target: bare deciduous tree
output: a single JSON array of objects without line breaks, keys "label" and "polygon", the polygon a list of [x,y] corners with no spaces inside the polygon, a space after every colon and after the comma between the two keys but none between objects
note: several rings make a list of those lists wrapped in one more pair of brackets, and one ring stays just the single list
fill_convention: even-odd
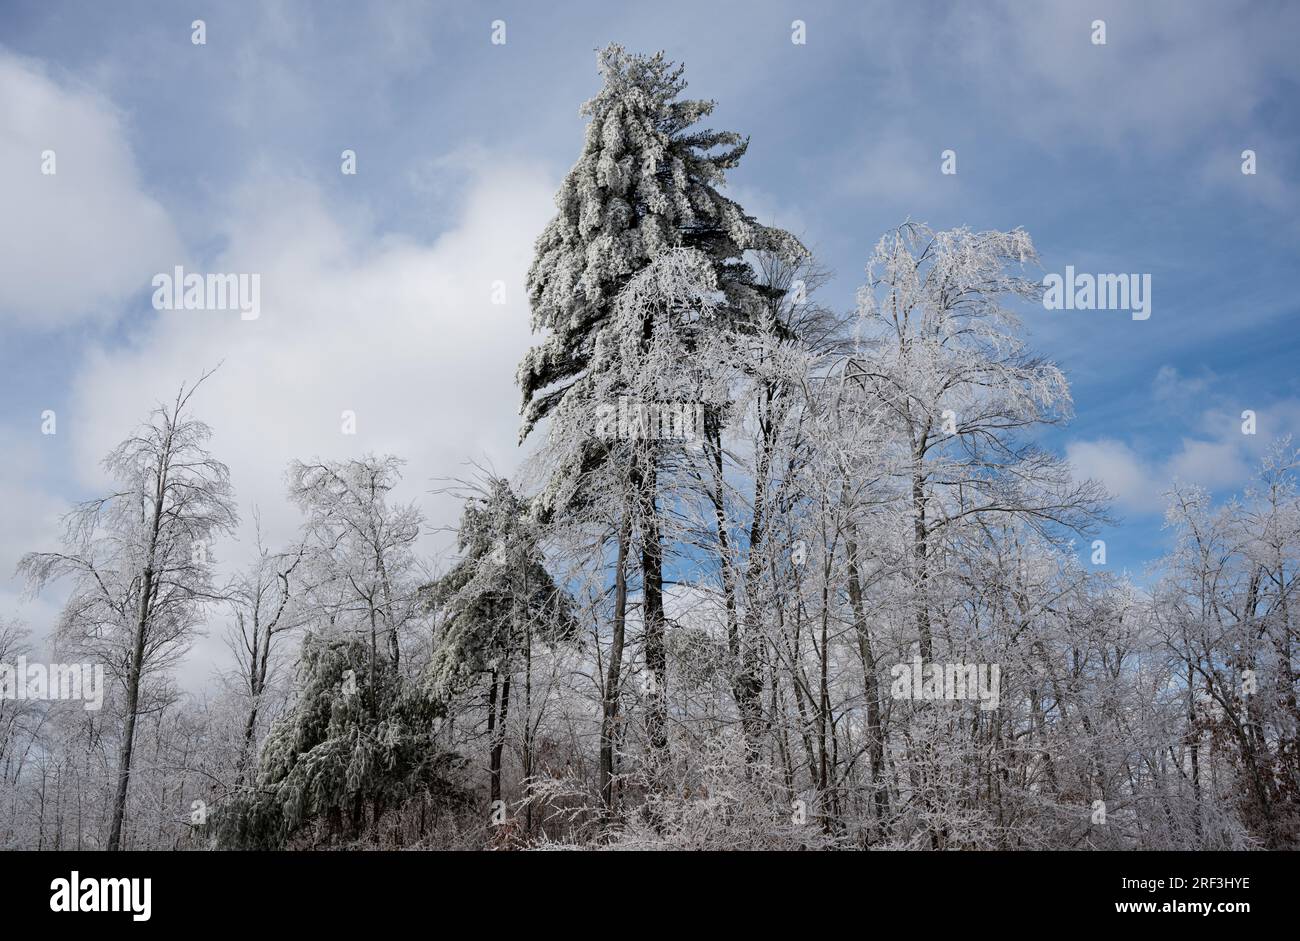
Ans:
[{"label": "bare deciduous tree", "polygon": [[124,690],[124,713],[118,757],[117,779],[107,849],[120,849],[143,684],[151,674],[170,666],[183,654],[207,604],[222,599],[212,585],[212,539],[232,532],[237,521],[228,468],[206,450],[210,427],[188,415],[190,400],[207,375],[189,387],[182,386],[174,400],[155,409],[146,423],[108,455],[102,466],[118,488],[111,494],[82,503],[66,516],[62,551],[30,553],[18,565],[34,593],[54,579],[69,578],[73,587],[59,626],[60,640],[102,664]]}]

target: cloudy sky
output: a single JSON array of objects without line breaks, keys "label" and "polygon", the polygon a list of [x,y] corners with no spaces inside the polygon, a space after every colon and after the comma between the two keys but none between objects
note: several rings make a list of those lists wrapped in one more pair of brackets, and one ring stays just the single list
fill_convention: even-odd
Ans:
[{"label": "cloudy sky", "polygon": [[[456,507],[430,490],[475,459],[507,472],[518,464],[515,365],[530,342],[522,279],[557,186],[582,144],[578,105],[596,90],[595,49],[613,40],[685,62],[692,95],[718,99],[714,124],[751,135],[750,153],[731,179],[731,195],[762,219],[796,231],[837,274],[823,300],[849,310],[871,248],[884,231],[909,217],[936,227],[1027,228],[1046,269],[1152,275],[1152,317],[1140,322],[1118,311],[1032,311],[1026,322],[1033,346],[1063,365],[1072,383],[1077,419],[1046,441],[1111,489],[1124,523],[1105,533],[1111,565],[1135,573],[1162,551],[1161,493],[1175,477],[1227,494],[1241,488],[1269,439],[1300,430],[1300,382],[1296,381],[1300,212],[1298,5],[1286,3],[1127,3],[725,2],[585,3],[58,3],[0,0],[0,501],[0,612],[45,633],[60,603],[58,591],[31,602],[9,576],[22,551],[52,547],[57,515],[103,485],[98,460],[180,383],[223,361],[195,405],[215,430],[213,451],[229,464],[245,517],[258,504],[269,541],[288,539],[298,520],[283,498],[283,469],[290,458],[392,452],[408,459],[403,497],[421,502],[433,528],[454,521]],[[153,310],[151,278],[178,265],[194,271],[261,273],[261,314]],[[200,644],[185,680],[200,683],[221,647],[214,637]],[[248,533],[216,552],[236,562],[248,551]],[[1258,413],[1258,435],[1240,434],[1242,410]],[[343,409],[356,411],[357,435],[339,434]],[[956,151],[957,174],[940,174],[941,152]],[[340,173],[342,150],[356,151],[357,174]],[[40,433],[44,410],[57,412],[57,435]],[[806,22],[806,45],[791,43],[792,20]],[[206,45],[191,43],[195,18],[206,21]],[[1240,172],[1245,149],[1256,151],[1257,173]],[[506,21],[505,44],[490,42],[494,19]],[[41,174],[45,150],[55,151],[57,174]],[[492,282],[506,283],[506,304],[492,304]],[[1106,45],[1092,43],[1096,19],[1106,22]]]}]

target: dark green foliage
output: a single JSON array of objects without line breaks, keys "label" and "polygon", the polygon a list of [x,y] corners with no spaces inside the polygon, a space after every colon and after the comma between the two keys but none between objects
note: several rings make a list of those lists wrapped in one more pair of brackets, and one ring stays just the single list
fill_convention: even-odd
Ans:
[{"label": "dark green foliage", "polygon": [[494,671],[509,672],[530,639],[553,644],[573,637],[577,629],[570,596],[557,585],[545,568],[536,525],[529,513],[529,504],[514,493],[505,479],[493,478],[478,495],[467,500],[460,523],[458,546],[463,556],[447,575],[430,587],[429,598],[439,615],[440,627],[426,687],[442,698],[472,684],[477,676]]},{"label": "dark green foliage", "polygon": [[301,691],[296,709],[273,726],[263,749],[255,788],[219,809],[213,822],[219,845],[226,848],[278,849],[292,842],[312,845],[360,836],[368,816],[373,825],[387,811],[417,797],[431,802],[437,812],[467,807],[469,796],[457,781],[464,761],[432,744],[434,725],[441,718],[442,706],[389,668],[387,661],[360,638],[328,638],[309,633],[304,641],[301,663]]}]

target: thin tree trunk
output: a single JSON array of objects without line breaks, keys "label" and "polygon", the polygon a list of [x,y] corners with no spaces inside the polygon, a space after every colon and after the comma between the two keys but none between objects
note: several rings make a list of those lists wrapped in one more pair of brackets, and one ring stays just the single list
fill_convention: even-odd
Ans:
[{"label": "thin tree trunk", "polygon": [[[532,624],[530,616],[526,622],[525,637],[525,684],[522,767],[525,792],[525,833],[531,837],[533,818],[532,794],[533,756],[532,696],[531,674],[532,670]],[[527,578],[525,574],[525,593],[527,596]]]},{"label": "thin tree trunk", "polygon": [[127,682],[126,720],[119,755],[119,772],[108,845],[109,852],[121,849],[123,823],[128,793],[133,745],[145,655],[145,644],[154,592],[154,568],[159,534],[161,530],[163,503],[168,483],[172,436],[169,428],[155,471],[155,488],[152,509],[149,548],[141,583],[140,595]]},{"label": "thin tree trunk", "polygon": [[[930,662],[932,651],[932,639],[928,603],[928,533],[926,517],[926,501],[923,476],[918,469],[912,481],[912,495],[914,518],[914,534],[913,547],[915,571],[916,617],[920,654],[923,661]],[[917,460],[918,468],[923,458],[918,455]]]},{"label": "thin tree trunk", "polygon": [[883,727],[877,666],[867,626],[859,566],[858,549],[855,539],[847,542],[848,572],[848,588],[864,675],[864,684],[867,706],[868,753],[877,823],[883,831],[889,816],[889,794],[884,778],[885,735]]},{"label": "thin tree trunk", "polygon": [[495,742],[492,748],[490,771],[492,782],[492,801],[501,800],[501,783],[502,760],[510,700],[511,677],[508,672],[503,679],[501,689],[499,717],[496,734]]},{"label": "thin tree trunk", "polygon": [[490,802],[495,805],[501,798],[501,769],[505,732],[505,725],[508,715],[510,678],[507,673],[502,680],[498,671],[493,670],[489,694],[488,711],[488,737],[490,745],[489,764]]},{"label": "thin tree trunk", "polygon": [[771,418],[773,391],[769,385],[766,394],[766,411],[761,420],[761,436],[754,484],[753,509],[749,534],[748,554],[744,581],[745,595],[744,634],[741,639],[742,661],[735,685],[735,693],[741,715],[748,760],[755,760],[758,756],[763,733],[762,694],[763,677],[759,657],[763,606],[760,588],[761,582],[762,554],[767,530],[765,510],[767,499],[767,485],[774,434]]},{"label": "thin tree trunk", "polygon": [[650,453],[642,482],[643,510],[641,517],[643,606],[645,661],[650,680],[647,692],[647,724],[651,747],[661,762],[666,755],[667,745],[665,616],[663,607],[662,554],[661,536],[657,505],[657,471],[654,454]]},{"label": "thin tree trunk", "polygon": [[[113,808],[113,814],[108,846],[109,852],[121,849],[122,831],[129,786],[134,737],[137,717],[144,653],[144,613],[147,609],[148,588],[142,590],[141,617],[137,628],[128,677],[126,708],[126,718],[119,755],[119,767],[117,787]],[[145,586],[151,585],[152,573],[146,571]]]},{"label": "thin tree trunk", "polygon": [[626,564],[630,538],[630,514],[626,512],[619,532],[615,578],[615,590],[612,638],[603,694],[599,778],[602,797],[605,807],[611,811],[614,805],[613,782],[616,730],[623,651],[625,640],[625,623],[627,599]]}]

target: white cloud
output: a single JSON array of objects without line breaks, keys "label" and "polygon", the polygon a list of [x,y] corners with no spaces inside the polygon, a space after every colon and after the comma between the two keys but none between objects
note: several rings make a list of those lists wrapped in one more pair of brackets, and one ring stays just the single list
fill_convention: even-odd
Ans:
[{"label": "white cloud", "polygon": [[[1242,434],[1240,417],[1219,407],[1203,411],[1195,423],[1200,437],[1180,437],[1176,449],[1162,458],[1144,456],[1125,442],[1109,438],[1069,442],[1065,453],[1077,478],[1092,478],[1102,483],[1112,495],[1119,510],[1141,513],[1163,513],[1165,494],[1175,483],[1193,484],[1221,494],[1240,491],[1251,480],[1265,451],[1275,440],[1288,434],[1300,441],[1300,402],[1286,398],[1258,411],[1256,435]],[[1200,381],[1183,379],[1170,367],[1162,367],[1153,386],[1173,397],[1187,396],[1186,385],[1197,391],[1204,390]]]},{"label": "white cloud", "polygon": [[1096,480],[1104,485],[1120,509],[1142,513],[1161,511],[1161,482],[1157,470],[1147,463],[1128,445],[1113,439],[1098,439],[1091,441],[1073,441],[1066,448],[1066,459],[1072,464],[1077,478]]},{"label": "white cloud", "polygon": [[1108,438],[1071,442],[1065,450],[1077,478],[1090,478],[1101,482],[1111,494],[1119,510],[1136,513],[1162,513],[1165,505],[1165,493],[1176,483],[1200,485],[1213,492],[1238,489],[1250,479],[1255,463],[1248,452],[1248,442],[1243,435],[1239,441],[1226,435],[1218,440],[1182,439],[1177,451],[1162,460],[1145,457],[1123,442]]},{"label": "white cloud", "polygon": [[53,549],[61,529],[60,518],[70,507],[50,492],[50,467],[57,460],[59,443],[56,436],[37,435],[6,435],[3,449],[5,457],[0,473],[0,505],[5,507],[4,527],[0,527],[0,616],[20,619],[34,629],[35,640],[40,641],[45,637],[45,628],[55,623],[62,598],[58,591],[53,591],[36,598],[27,598],[23,581],[14,575],[19,560],[26,552]]},{"label": "white cloud", "polygon": [[1182,405],[1188,404],[1192,399],[1203,396],[1207,392],[1214,377],[1207,369],[1198,376],[1183,375],[1176,367],[1167,364],[1160,367],[1152,384],[1152,392],[1158,400],[1168,403]]},{"label": "white cloud", "polygon": [[1253,470],[1252,463],[1247,461],[1243,453],[1245,443],[1228,439],[1208,441],[1183,438],[1180,450],[1166,463],[1167,478],[1198,485],[1213,491],[1238,486],[1247,480]]},{"label": "white cloud", "polygon": [[[0,179],[4,180],[4,224],[0,228],[0,313],[8,322],[53,329],[87,319],[107,320],[124,298],[148,290],[151,275],[180,261],[177,236],[164,208],[142,191],[120,117],[109,102],[91,90],[57,84],[37,64],[0,52]],[[54,150],[55,174],[42,174],[42,154]]]},{"label": "white cloud", "polygon": [[[1176,483],[1196,485],[1220,495],[1239,492],[1253,479],[1267,450],[1276,440],[1288,436],[1300,442],[1300,400],[1293,398],[1276,399],[1266,404],[1242,400],[1239,384],[1228,390],[1217,373],[1203,365],[1190,374],[1168,363],[1158,369],[1151,383],[1151,394],[1165,416],[1191,429],[1191,434],[1145,442],[1141,451],[1113,437],[1070,442],[1065,452],[1077,478],[1092,478],[1102,483],[1112,495],[1117,508],[1126,512],[1163,513],[1166,492]],[[1255,434],[1243,434],[1243,413],[1248,409],[1255,412]]]},{"label": "white cloud", "polygon": [[[261,317],[244,322],[237,311],[150,311],[136,341],[126,347],[95,349],[75,383],[67,433],[75,443],[74,464],[88,487],[100,487],[97,460],[182,383],[225,361],[193,401],[195,414],[213,426],[212,451],[229,465],[245,522],[241,544],[213,547],[228,566],[243,561],[251,542],[251,505],[260,505],[264,537],[271,546],[291,538],[300,518],[284,497],[283,471],[291,458],[342,458],[368,453],[393,453],[409,460],[399,499],[419,501],[434,526],[454,524],[460,509],[447,497],[429,496],[435,478],[468,474],[467,460],[486,460],[505,473],[517,463],[518,391],[513,382],[516,364],[531,341],[524,284],[534,237],[552,213],[553,182],[529,167],[481,165],[469,185],[459,217],[446,233],[429,244],[354,230],[327,210],[317,189],[300,181],[263,180],[245,187],[232,201],[228,248],[209,270],[261,275]],[[204,677],[222,651],[216,635],[202,641],[185,669],[190,684]],[[356,411],[356,436],[341,434],[341,412]],[[500,279],[506,284],[506,305],[491,304],[492,283]],[[446,540],[428,537],[423,548],[429,552]]]}]

